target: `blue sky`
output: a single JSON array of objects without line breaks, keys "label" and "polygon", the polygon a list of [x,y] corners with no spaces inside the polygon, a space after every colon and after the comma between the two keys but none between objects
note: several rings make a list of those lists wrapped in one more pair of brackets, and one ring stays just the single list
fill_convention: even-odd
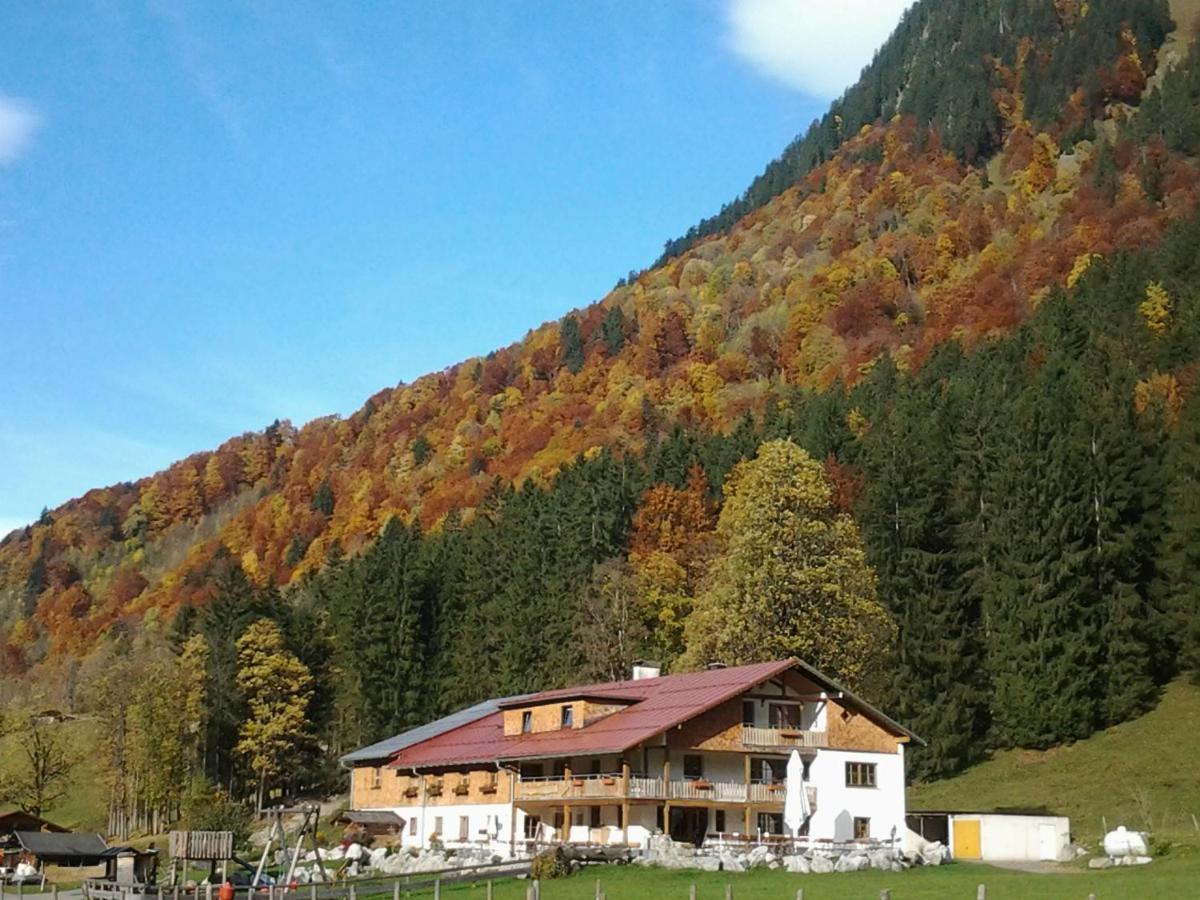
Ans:
[{"label": "blue sky", "polygon": [[532,326],[601,297],[623,273],[653,261],[662,244],[734,196],[850,81],[898,19],[904,0],[654,0],[484,0],[434,3],[178,2],[171,0],[78,0],[7,7],[0,41],[0,533],[87,489],[151,473],[176,459],[272,421],[352,412],[374,391],[519,339]]}]

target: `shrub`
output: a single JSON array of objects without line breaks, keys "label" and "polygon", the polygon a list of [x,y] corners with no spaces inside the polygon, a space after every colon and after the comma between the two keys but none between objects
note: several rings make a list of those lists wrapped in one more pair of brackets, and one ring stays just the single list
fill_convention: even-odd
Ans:
[{"label": "shrub", "polygon": [[561,846],[541,852],[531,862],[530,877],[537,880],[547,880],[566,876],[571,872]]}]

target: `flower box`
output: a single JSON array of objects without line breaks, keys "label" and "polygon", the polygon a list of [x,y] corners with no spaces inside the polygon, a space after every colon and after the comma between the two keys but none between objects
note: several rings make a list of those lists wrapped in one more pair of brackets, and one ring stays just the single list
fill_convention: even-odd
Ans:
[{"label": "flower box", "polygon": [[466,783],[459,783],[453,789],[454,793],[460,796],[469,794],[469,785]]},{"label": "flower box", "polygon": [[413,798],[419,796],[419,789],[416,787],[407,787],[404,792],[404,796],[409,798]]},{"label": "flower box", "polygon": [[497,785],[489,783],[484,785],[480,789],[480,793],[485,794],[493,794],[497,793]]},{"label": "flower box", "polygon": [[615,785],[616,781],[614,777],[606,777],[602,779],[602,784],[609,786]]},{"label": "flower box", "polygon": [[693,782],[694,787],[698,790],[710,790],[714,788],[712,782],[701,779]]}]

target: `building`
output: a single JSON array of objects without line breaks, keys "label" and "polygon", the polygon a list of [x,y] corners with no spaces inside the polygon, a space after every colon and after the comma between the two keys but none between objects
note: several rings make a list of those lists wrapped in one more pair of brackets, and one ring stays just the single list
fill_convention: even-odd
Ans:
[{"label": "building", "polygon": [[0,812],[0,865],[13,866],[20,855],[22,850],[16,836],[17,831],[32,832],[41,831],[59,833],[65,833],[67,829],[32,814],[19,810]]},{"label": "building", "polygon": [[951,848],[952,858],[963,860],[1007,861],[1064,861],[1072,859],[1069,817],[1043,813],[937,811],[914,811],[906,817],[910,835],[918,835],[925,841],[938,841]]},{"label": "building", "polygon": [[812,814],[804,830],[811,841],[901,841],[905,832],[904,747],[916,735],[810,666],[795,659],[666,676],[645,677],[490,700],[342,757],[351,769],[351,809],[391,811],[401,820],[401,843],[425,847],[435,838],[447,846],[480,845],[521,850],[527,841],[638,845],[658,830],[695,844],[712,839],[754,839],[783,834],[784,772],[793,748],[801,753]]}]

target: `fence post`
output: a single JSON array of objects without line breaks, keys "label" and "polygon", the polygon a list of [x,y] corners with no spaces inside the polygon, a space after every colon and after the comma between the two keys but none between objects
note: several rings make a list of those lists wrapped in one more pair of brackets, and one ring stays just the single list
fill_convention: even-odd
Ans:
[{"label": "fence post", "polygon": [[798,888],[796,892],[796,900],[804,900],[804,888]]},{"label": "fence post", "polygon": [[689,887],[689,900],[696,900],[696,887],[693,882]]},{"label": "fence post", "polygon": [[885,888],[886,889],[881,889],[880,896],[880,900],[891,900],[891,894],[890,890]]},{"label": "fence post", "polygon": [[317,900],[317,893],[318,889],[315,882],[310,885],[310,900]]},{"label": "fence post", "polygon": [[[393,900],[400,900],[400,882],[398,878],[393,884]],[[312,899],[315,900],[315,897]]]},{"label": "fence post", "polygon": [[486,900],[493,900],[493,882],[489,879],[486,884]]},{"label": "fence post", "polygon": [[986,884],[980,884],[977,888],[977,900],[986,900],[987,894]]},{"label": "fence post", "polygon": [[440,900],[441,896],[441,885],[440,878],[435,878],[434,887],[434,891],[433,896],[434,900]]},{"label": "fence post", "polygon": [[733,890],[731,884],[726,884],[725,889],[725,900],[733,900]]}]

